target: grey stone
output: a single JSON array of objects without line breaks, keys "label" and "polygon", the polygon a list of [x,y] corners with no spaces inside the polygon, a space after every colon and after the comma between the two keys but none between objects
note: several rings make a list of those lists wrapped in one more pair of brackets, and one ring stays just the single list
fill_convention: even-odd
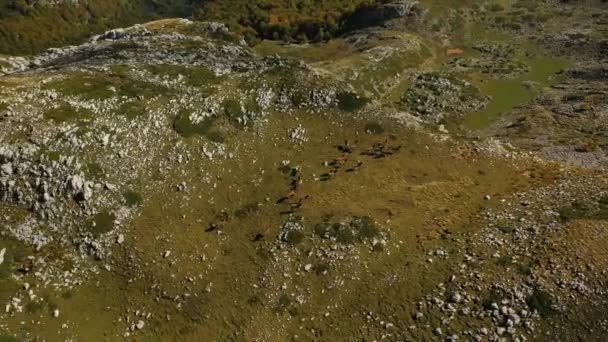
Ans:
[{"label": "grey stone", "polygon": [[4,164],[0,167],[0,171],[5,175],[9,175],[9,176],[13,174],[13,166],[11,162]]}]

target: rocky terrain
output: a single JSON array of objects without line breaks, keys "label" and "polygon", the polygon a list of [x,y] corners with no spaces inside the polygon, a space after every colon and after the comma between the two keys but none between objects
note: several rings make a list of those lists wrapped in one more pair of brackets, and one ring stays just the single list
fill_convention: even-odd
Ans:
[{"label": "rocky terrain", "polygon": [[165,19],[108,31],[77,45],[54,48],[29,56],[0,56],[0,334],[0,341],[122,340],[237,341],[602,341],[607,332],[608,200],[608,92],[608,6],[605,2],[507,1],[420,1],[395,1],[361,11],[371,19],[325,42],[296,44],[265,40],[254,44],[221,22]]}]

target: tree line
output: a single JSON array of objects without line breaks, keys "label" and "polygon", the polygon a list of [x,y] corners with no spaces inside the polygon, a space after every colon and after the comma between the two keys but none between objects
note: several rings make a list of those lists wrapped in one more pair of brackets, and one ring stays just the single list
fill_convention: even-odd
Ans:
[{"label": "tree line", "polygon": [[293,42],[316,42],[329,39],[343,32],[349,19],[358,11],[388,0],[92,0],[76,3],[69,1],[52,6],[39,5],[31,0],[0,0],[0,53],[9,54],[35,54],[47,48],[79,43],[90,36],[112,28],[125,26],[165,17],[188,17],[198,20],[207,20],[224,22],[235,32],[243,34],[251,44],[260,39],[269,39]]},{"label": "tree line", "polygon": [[343,32],[349,21],[358,11],[386,2],[385,0],[263,0],[253,1],[231,0],[209,0],[203,2],[194,14],[195,19],[225,21],[232,29],[245,35],[248,41],[254,41],[258,39],[268,39],[295,42],[316,42],[329,39]]}]

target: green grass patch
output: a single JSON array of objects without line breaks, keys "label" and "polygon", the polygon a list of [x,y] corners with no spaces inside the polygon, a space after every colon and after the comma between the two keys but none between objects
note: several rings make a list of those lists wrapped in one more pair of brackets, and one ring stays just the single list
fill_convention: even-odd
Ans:
[{"label": "green grass patch", "polygon": [[385,130],[381,124],[377,122],[370,122],[366,124],[364,128],[366,133],[371,134],[376,134],[376,135],[384,133]]},{"label": "green grass patch", "polygon": [[608,220],[608,196],[600,199],[596,204],[588,203],[579,201],[573,202],[570,206],[566,206],[559,209],[558,208],[559,218],[562,223],[566,223],[574,220],[583,219]]},{"label": "green grass patch", "polygon": [[319,237],[325,239],[330,239],[342,244],[349,245],[357,243],[362,243],[367,240],[371,240],[380,235],[380,231],[369,217],[363,216],[365,217],[355,217],[351,218],[350,222],[333,222],[329,220],[325,220],[315,225],[313,229],[314,234]]},{"label": "green grass patch", "polygon": [[218,143],[224,143],[226,139],[225,140],[225,136],[221,133],[217,131],[212,131],[207,133],[207,137],[210,141]]},{"label": "green grass patch", "polygon": [[275,312],[280,313],[282,313],[286,311],[291,304],[291,300],[288,295],[284,294],[283,294],[278,298],[277,303],[275,307]]},{"label": "green grass patch", "polygon": [[364,216],[359,217],[353,217],[350,223],[351,226],[355,232],[360,242],[362,242],[366,240],[370,240],[379,236],[380,235],[380,231],[370,217]]},{"label": "green grass patch", "polygon": [[553,300],[552,296],[548,293],[544,291],[539,289],[535,289],[531,295],[527,298],[526,302],[530,308],[537,311],[542,317],[547,317],[557,312],[553,308]]},{"label": "green grass patch", "polygon": [[496,228],[500,231],[505,234],[511,234],[513,233],[515,229],[513,226],[505,224],[498,224]]},{"label": "green grass patch", "polygon": [[249,127],[253,125],[255,121],[254,113],[261,111],[255,100],[251,99],[247,100],[243,106],[239,101],[232,99],[227,99],[223,104],[224,112],[230,123],[239,128]]},{"label": "green grass patch", "polygon": [[56,303],[52,300],[48,294],[45,294],[40,301],[29,301],[25,306],[25,311],[32,314],[38,313],[43,310],[44,310],[50,314],[58,307]]},{"label": "green grass patch", "polygon": [[259,208],[257,203],[247,203],[242,206],[235,211],[234,214],[235,217],[240,219],[244,219],[258,212]]},{"label": "green grass patch", "polygon": [[58,91],[65,95],[73,96],[82,98],[86,100],[101,100],[110,98],[114,96],[124,96],[132,98],[140,96],[150,97],[162,93],[169,93],[168,89],[161,86],[144,81],[132,78],[124,68],[116,65],[109,74],[92,72],[75,72],[63,79],[51,82],[45,85],[44,89],[53,89]]},{"label": "green grass patch", "polygon": [[90,162],[86,164],[86,172],[87,176],[91,178],[98,179],[103,178],[104,174],[104,173],[103,169],[99,163],[95,162]]},{"label": "green grass patch", "polygon": [[314,229],[314,233],[319,237],[321,238],[328,239],[335,238],[340,225],[339,223],[332,223],[327,221],[323,221],[315,225]]},{"label": "green grass patch", "polygon": [[73,298],[75,294],[74,290],[66,290],[61,293],[61,298],[65,299],[69,299]]},{"label": "green grass patch", "polygon": [[330,271],[330,267],[329,263],[325,262],[320,262],[314,265],[313,266],[313,270],[315,274],[320,275],[324,275],[326,274]]},{"label": "green grass patch", "polygon": [[129,190],[122,194],[124,195],[123,196],[125,201],[125,204],[129,207],[133,207],[141,205],[143,202],[143,197],[138,193],[134,191],[130,190]]},{"label": "green grass patch", "polygon": [[147,113],[146,108],[145,102],[141,101],[135,101],[131,102],[127,102],[122,104],[118,110],[118,114],[125,116],[128,118],[133,119],[138,117],[143,116]]},{"label": "green grass patch", "polygon": [[23,263],[28,255],[34,252],[33,248],[11,237],[3,236],[0,239],[0,250],[6,249],[4,257],[4,263],[0,265],[0,301],[2,298],[3,292],[1,283],[10,281],[10,276],[14,273],[15,269],[14,266]]},{"label": "green grass patch", "polygon": [[596,217],[601,219],[608,220],[608,196],[606,196],[601,198],[598,202],[598,212],[596,213]]},{"label": "green grass patch", "polygon": [[16,337],[15,336],[7,335],[3,333],[0,333],[0,342],[16,342],[18,341]]},{"label": "green grass patch", "polygon": [[4,304],[10,301],[11,297],[21,289],[21,286],[11,278],[0,275],[0,299]]},{"label": "green grass patch", "polygon": [[519,263],[521,264],[517,264],[516,269],[519,273],[525,276],[529,276],[533,274],[533,265],[530,263]]},{"label": "green grass patch", "polygon": [[241,117],[245,114],[243,109],[239,101],[233,99],[229,99],[224,102],[223,105],[225,113],[228,117],[229,119],[234,120]]},{"label": "green grass patch", "polygon": [[256,51],[263,56],[268,56],[279,55],[284,58],[292,59],[297,61],[302,60],[308,63],[313,63],[323,61],[335,61],[345,57],[352,53],[352,48],[342,40],[337,39],[325,43],[305,45],[294,48],[294,46],[285,46],[275,41],[265,40],[254,46]]},{"label": "green grass patch", "polygon": [[80,108],[76,109],[66,104],[61,105],[61,106],[47,110],[44,114],[44,117],[55,122],[59,123],[78,120],[84,120],[92,118],[92,112],[88,110]]},{"label": "green grass patch", "polygon": [[184,109],[174,120],[173,125],[173,129],[180,135],[185,138],[187,138],[198,135],[203,136],[207,134],[212,127],[214,122],[217,119],[214,117],[209,117],[204,119],[200,122],[195,124],[189,119],[190,113]]},{"label": "green grass patch", "polygon": [[493,12],[500,12],[504,10],[506,8],[500,4],[496,3],[489,5],[489,10]]},{"label": "green grass patch", "polygon": [[42,303],[33,301],[29,301],[25,306],[25,311],[29,313],[37,313],[44,308],[44,305]]},{"label": "green grass patch", "polygon": [[512,259],[510,256],[502,256],[500,257],[495,259],[495,263],[500,266],[505,266],[503,267],[509,266],[513,264]]},{"label": "green grass patch", "polygon": [[158,65],[150,65],[146,67],[151,73],[167,77],[171,79],[177,79],[181,74],[186,84],[195,87],[203,87],[219,83],[220,78],[216,76],[214,72],[207,68],[202,66],[187,67],[185,66],[165,64]]},{"label": "green grass patch", "polygon": [[561,208],[558,210],[559,216],[559,218],[562,223],[566,223],[574,220],[583,218],[587,216],[588,210],[589,209],[586,209],[580,208],[576,206],[573,206],[569,207],[565,207]]},{"label": "green grass patch", "polygon": [[288,232],[287,232],[283,238],[283,241],[289,245],[294,246],[298,245],[303,242],[305,238],[305,234],[302,232],[298,230],[292,230]]},{"label": "green grass patch", "polygon": [[482,307],[487,310],[491,310],[492,308],[492,304],[494,303],[499,304],[503,298],[503,297],[502,293],[498,290],[495,289],[491,289],[481,302]]},{"label": "green grass patch", "polygon": [[59,161],[60,157],[61,157],[61,153],[57,151],[49,151],[47,154],[49,160],[52,161]]},{"label": "green grass patch", "polygon": [[114,226],[114,221],[116,220],[116,216],[112,213],[106,212],[102,212],[95,215],[90,225],[90,232],[95,236],[100,236],[111,231]]}]

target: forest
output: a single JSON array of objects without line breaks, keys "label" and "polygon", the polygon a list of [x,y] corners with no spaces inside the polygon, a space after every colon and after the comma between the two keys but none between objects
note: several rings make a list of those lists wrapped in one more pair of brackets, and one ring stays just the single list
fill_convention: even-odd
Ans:
[{"label": "forest", "polygon": [[185,17],[197,20],[207,20],[224,22],[233,30],[244,35],[249,43],[254,43],[260,39],[272,39],[298,43],[325,40],[342,33],[350,17],[358,11],[386,2],[386,0],[261,0],[250,1],[232,0],[92,0],[85,2],[60,2],[52,4],[27,0],[0,0],[0,54],[35,54],[47,48],[79,43],[90,36],[112,28],[122,27],[160,18],[173,17]]},{"label": "forest", "polygon": [[357,12],[386,1],[362,0],[292,0],[288,1],[276,0],[245,1],[235,0],[211,0],[203,3],[195,12],[194,17],[198,19],[222,21],[226,22],[232,29],[245,35],[248,41],[254,41],[259,38],[264,39],[280,40],[297,42],[320,41],[325,40],[342,33],[350,17]]}]

